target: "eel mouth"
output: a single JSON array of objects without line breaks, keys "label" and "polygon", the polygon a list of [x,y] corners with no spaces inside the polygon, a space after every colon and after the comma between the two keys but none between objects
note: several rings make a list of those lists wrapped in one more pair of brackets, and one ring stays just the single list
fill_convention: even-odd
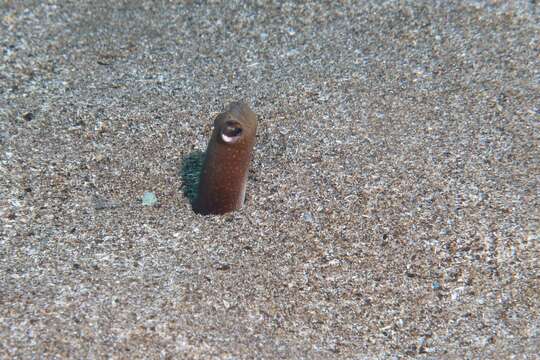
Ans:
[{"label": "eel mouth", "polygon": [[233,143],[237,142],[240,138],[242,134],[243,129],[240,123],[236,121],[227,121],[224,126],[221,132],[221,136],[222,140],[226,143]]}]

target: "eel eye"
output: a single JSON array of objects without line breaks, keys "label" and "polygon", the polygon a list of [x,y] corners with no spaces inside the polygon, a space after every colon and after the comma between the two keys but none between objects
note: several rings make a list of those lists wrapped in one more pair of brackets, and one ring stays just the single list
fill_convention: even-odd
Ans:
[{"label": "eel eye", "polygon": [[232,121],[227,121],[221,133],[222,140],[227,143],[233,143],[237,141],[239,139],[242,132],[242,129],[240,124],[236,122]]}]

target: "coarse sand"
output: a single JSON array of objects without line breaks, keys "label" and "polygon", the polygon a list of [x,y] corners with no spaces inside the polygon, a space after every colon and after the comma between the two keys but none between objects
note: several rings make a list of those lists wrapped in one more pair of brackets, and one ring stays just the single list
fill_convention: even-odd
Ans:
[{"label": "coarse sand", "polygon": [[[0,10],[0,358],[136,359],[140,358],[299,359],[502,358],[533,359],[540,353],[539,181],[540,177],[540,12],[536,1],[380,1],[290,2],[2,0]],[[222,216],[195,215],[189,200],[214,117],[233,101],[246,101],[260,118],[244,209]]]}]

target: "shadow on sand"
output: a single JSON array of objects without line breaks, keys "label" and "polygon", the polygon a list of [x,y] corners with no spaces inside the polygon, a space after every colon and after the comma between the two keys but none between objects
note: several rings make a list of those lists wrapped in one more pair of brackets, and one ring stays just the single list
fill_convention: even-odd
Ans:
[{"label": "shadow on sand", "polygon": [[201,151],[193,151],[182,159],[181,171],[180,173],[183,183],[183,193],[189,200],[192,204],[197,196],[200,173],[202,169],[205,153]]}]

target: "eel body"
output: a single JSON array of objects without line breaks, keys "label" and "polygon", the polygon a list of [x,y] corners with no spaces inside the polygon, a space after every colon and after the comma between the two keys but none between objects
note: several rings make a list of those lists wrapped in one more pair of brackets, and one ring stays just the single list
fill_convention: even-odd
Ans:
[{"label": "eel body", "polygon": [[247,104],[236,102],[230,105],[227,110],[216,117],[212,134],[207,148],[199,183],[198,195],[193,204],[193,210],[197,213],[205,215],[212,214],[222,214],[242,208],[244,202],[247,177],[256,135],[257,117]]}]

